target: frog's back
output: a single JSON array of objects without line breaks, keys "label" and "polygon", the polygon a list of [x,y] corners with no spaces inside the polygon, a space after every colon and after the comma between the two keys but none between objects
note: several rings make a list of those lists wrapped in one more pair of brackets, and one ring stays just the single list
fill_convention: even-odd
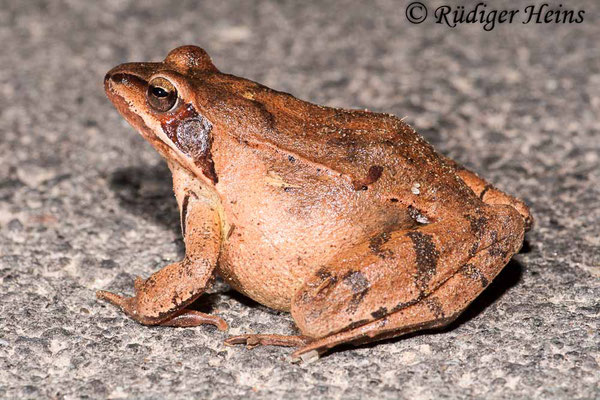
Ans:
[{"label": "frog's back", "polygon": [[361,182],[374,180],[377,175],[417,178],[419,172],[436,169],[438,177],[450,171],[437,155],[432,147],[406,123],[393,115],[359,110],[351,110],[321,106],[298,99],[287,93],[277,91],[246,79],[224,74],[217,74],[209,87],[212,95],[220,92],[224,94],[238,93],[237,99],[216,97],[210,101],[228,103],[227,124],[232,127],[231,132],[251,145],[273,147],[294,157],[305,160],[341,174],[361,190]]},{"label": "frog's back", "polygon": [[289,94],[280,92],[259,85],[254,92],[253,100],[267,117],[270,127],[261,132],[259,140],[272,144],[281,150],[340,174],[356,190],[376,190],[383,193],[390,193],[391,198],[402,198],[413,191],[413,185],[428,187],[435,196],[428,196],[424,189],[418,203],[426,202],[430,204],[444,198],[463,199],[468,202],[473,194],[456,175],[454,166],[438,155],[431,145],[424,140],[413,128],[394,115],[360,110],[351,110],[321,106],[300,100]]}]

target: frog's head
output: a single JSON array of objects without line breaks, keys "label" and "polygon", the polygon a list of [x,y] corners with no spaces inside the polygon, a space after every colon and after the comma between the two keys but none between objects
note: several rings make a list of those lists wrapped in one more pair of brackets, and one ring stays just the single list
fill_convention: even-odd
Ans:
[{"label": "frog's head", "polygon": [[128,63],[117,66],[107,73],[104,82],[107,95],[120,113],[147,141],[151,143],[162,156],[180,165],[213,184],[217,183],[217,176],[214,169],[211,152],[213,125],[197,104],[194,82],[218,72],[207,53],[203,49],[193,46],[184,46],[171,51],[163,62],[155,63]]}]

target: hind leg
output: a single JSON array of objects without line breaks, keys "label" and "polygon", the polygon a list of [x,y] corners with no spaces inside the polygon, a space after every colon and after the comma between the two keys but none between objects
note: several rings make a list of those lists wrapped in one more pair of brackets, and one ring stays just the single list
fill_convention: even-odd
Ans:
[{"label": "hind leg", "polygon": [[445,162],[455,170],[455,174],[459,176],[463,181],[484,203],[493,205],[500,204],[504,204],[512,206],[520,213],[524,220],[525,224],[525,230],[528,231],[533,227],[534,221],[533,217],[530,212],[529,207],[521,200],[505,193],[501,191],[480,177],[475,173],[468,170],[463,166],[452,159],[442,156]]},{"label": "hind leg", "polygon": [[[331,348],[344,343],[361,344],[405,335],[416,331],[443,327],[454,321],[475,298],[480,294],[502,269],[512,255],[514,247],[508,238],[478,253],[455,274],[432,293],[421,300],[374,321],[315,340],[299,348],[292,355],[292,360],[298,360],[311,353],[316,355],[324,353]],[[497,252],[502,252],[501,258],[497,256]]]}]

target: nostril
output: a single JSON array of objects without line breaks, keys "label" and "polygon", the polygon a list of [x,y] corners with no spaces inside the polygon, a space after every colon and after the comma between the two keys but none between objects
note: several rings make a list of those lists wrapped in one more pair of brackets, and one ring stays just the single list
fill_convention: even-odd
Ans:
[{"label": "nostril", "polygon": [[123,84],[127,82],[127,78],[128,78],[127,74],[123,73],[116,72],[116,73],[110,71],[105,75],[104,82],[104,86],[107,91],[110,88],[114,88],[115,83],[116,84]]},{"label": "nostril", "polygon": [[124,85],[129,86],[133,85],[142,87],[147,85],[147,81],[142,78],[138,77],[137,75],[126,72],[113,72],[109,71],[105,77],[105,84],[111,83],[116,84],[120,84]]},{"label": "nostril", "polygon": [[127,74],[121,73],[112,73],[114,74],[108,73],[106,77],[105,76],[105,81],[107,80],[111,80],[112,82],[121,83],[127,80]]},{"label": "nostril", "polygon": [[104,88],[107,93],[114,92],[121,92],[125,91],[138,94],[145,93],[148,84],[146,80],[130,72],[115,68],[107,73],[104,78]]}]

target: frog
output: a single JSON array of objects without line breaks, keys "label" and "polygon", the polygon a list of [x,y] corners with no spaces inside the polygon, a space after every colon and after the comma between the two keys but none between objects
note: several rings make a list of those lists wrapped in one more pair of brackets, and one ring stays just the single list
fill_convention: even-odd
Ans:
[{"label": "frog", "polygon": [[505,193],[455,161],[439,153],[405,121],[390,114],[317,105],[247,79],[219,71],[203,48],[183,45],[171,51],[163,61],[124,63],[110,70],[103,79],[107,97],[130,125],[165,159],[173,179],[173,189],[179,210],[185,251],[184,259],[165,266],[146,279],[135,278],[133,297],[100,290],[96,296],[116,306],[142,325],[188,327],[210,324],[225,332],[229,325],[219,316],[192,309],[191,304],[209,289],[217,276],[238,292],[267,307],[290,313],[298,332],[293,335],[250,333],[226,338],[225,345],[293,347],[292,361],[316,358],[344,343],[358,345],[449,325],[479,296],[523,245],[525,232],[533,228],[533,216],[524,201]]}]

